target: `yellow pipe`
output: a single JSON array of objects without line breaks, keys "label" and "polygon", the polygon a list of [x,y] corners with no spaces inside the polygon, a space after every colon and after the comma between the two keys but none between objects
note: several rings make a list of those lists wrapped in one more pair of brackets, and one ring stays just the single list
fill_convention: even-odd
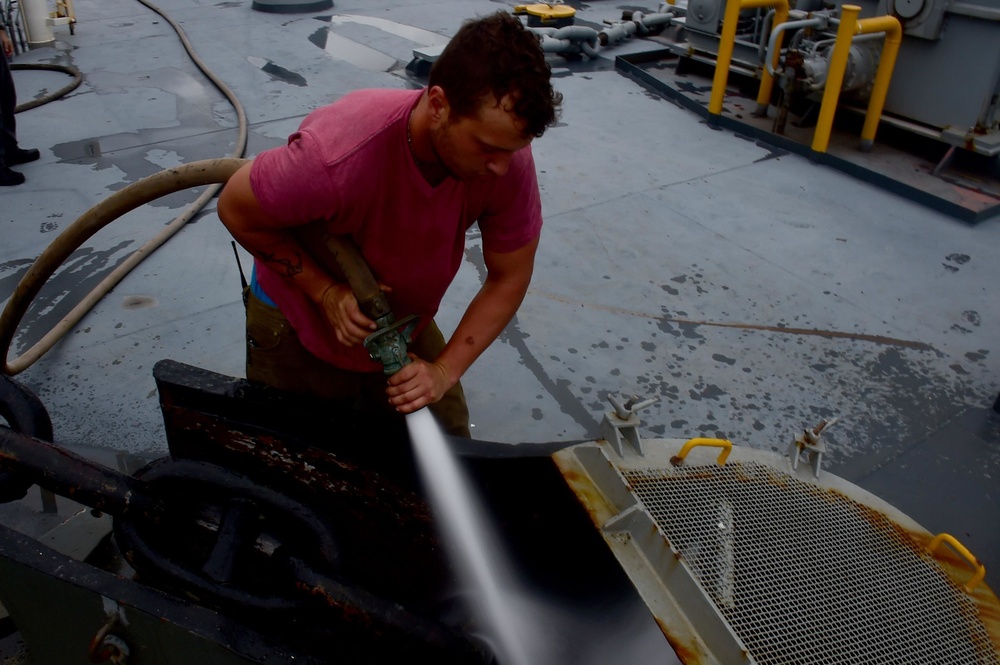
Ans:
[{"label": "yellow pipe", "polygon": [[[723,27],[709,105],[709,113],[716,116],[721,115],[729,71],[735,44],[736,30],[741,9],[772,7],[776,7],[776,13],[772,28],[787,19],[789,10],[788,0],[728,0],[723,20]],[[769,100],[773,84],[773,78],[765,67],[762,75],[761,86],[758,96],[758,104],[763,99]],[[778,44],[780,50],[780,38]]]},{"label": "yellow pipe", "polygon": [[700,446],[719,447],[723,449],[716,461],[720,466],[724,464],[730,453],[733,445],[730,441],[724,439],[710,438],[692,438],[686,442],[677,455],[671,458],[671,463],[675,466],[679,466],[694,447]]},{"label": "yellow pipe", "polygon": [[834,48],[832,53],[823,97],[812,144],[812,151],[823,153],[827,151],[834,117],[842,85],[853,37],[858,27],[858,16],[861,10],[860,6],[844,4],[841,8],[841,15]]},{"label": "yellow pipe", "polygon": [[902,30],[901,25],[895,17],[882,16],[858,20],[860,7],[853,5],[842,5],[841,10],[841,19],[831,60],[819,115],[812,145],[813,152],[825,153],[828,147],[835,113],[854,35],[886,32],[883,49],[869,102],[862,133],[861,149],[867,151],[871,148],[884,105],[896,58],[900,47]]},{"label": "yellow pipe", "polygon": [[954,550],[966,559],[973,567],[975,572],[973,576],[963,587],[967,593],[972,593],[975,588],[985,577],[985,568],[971,552],[966,548],[955,538],[949,534],[945,533],[941,533],[936,536],[927,547],[927,551],[933,554],[941,543],[944,542],[951,546]]},{"label": "yellow pipe", "polygon": [[[762,75],[761,82],[757,98],[757,108],[754,114],[766,118],[773,87],[773,77],[765,66]],[[779,24],[788,21],[789,7],[787,0],[776,6],[771,28],[772,32]],[[780,54],[784,33],[780,32],[775,42],[775,46],[771,68],[776,71],[780,63]]]},{"label": "yellow pipe", "polygon": [[886,34],[880,61],[873,86],[861,136],[861,149],[865,151],[871,150],[884,105],[897,56],[900,49],[902,30],[899,20],[891,16],[882,16],[873,18],[864,19],[859,22],[862,34],[866,33],[885,32]]}]

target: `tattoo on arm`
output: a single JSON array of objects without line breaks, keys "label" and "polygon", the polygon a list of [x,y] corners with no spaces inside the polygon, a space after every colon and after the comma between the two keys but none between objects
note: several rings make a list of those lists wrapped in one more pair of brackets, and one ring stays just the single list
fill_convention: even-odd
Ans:
[{"label": "tattoo on arm", "polygon": [[278,273],[288,278],[292,278],[302,272],[302,258],[298,251],[293,251],[293,257],[279,257],[273,253],[265,252],[260,254],[261,259],[266,263],[272,265]]}]

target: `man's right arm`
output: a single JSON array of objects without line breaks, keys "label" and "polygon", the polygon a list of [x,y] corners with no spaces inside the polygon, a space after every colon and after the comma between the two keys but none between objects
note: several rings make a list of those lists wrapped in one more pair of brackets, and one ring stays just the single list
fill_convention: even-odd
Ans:
[{"label": "man's right arm", "polygon": [[6,31],[4,25],[0,22],[0,49],[5,57],[10,57],[13,53],[13,44]]},{"label": "man's right arm", "polygon": [[335,281],[311,256],[288,229],[265,213],[250,184],[251,162],[240,168],[228,181],[219,198],[218,213],[221,220],[233,236],[243,247],[275,273],[291,281],[325,312],[338,340],[348,346],[362,342],[366,335],[375,329],[375,324],[361,312],[349,287],[345,284]]}]

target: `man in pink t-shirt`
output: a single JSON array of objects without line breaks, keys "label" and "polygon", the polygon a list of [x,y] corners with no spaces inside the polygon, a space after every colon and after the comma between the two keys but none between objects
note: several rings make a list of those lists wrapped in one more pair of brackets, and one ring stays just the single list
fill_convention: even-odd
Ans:
[{"label": "man in pink t-shirt", "polygon": [[[541,206],[530,143],[554,123],[561,97],[551,89],[550,71],[536,37],[510,14],[500,12],[465,24],[434,63],[426,90],[360,90],[308,115],[286,146],[266,151],[232,177],[219,198],[219,216],[236,239],[255,256],[254,275],[248,299],[248,377],[285,389],[337,400],[360,400],[405,414],[429,405],[451,434],[469,436],[468,418],[459,378],[499,334],[519,307],[530,280],[541,224]],[[385,292],[396,320],[414,313],[421,318],[410,349],[412,362],[386,380],[379,364],[371,360],[361,343],[377,326],[363,313],[345,280],[325,269],[324,250],[305,240],[308,231],[351,238]],[[487,277],[447,344],[432,319],[461,263],[466,232],[476,222],[480,227]]]}]

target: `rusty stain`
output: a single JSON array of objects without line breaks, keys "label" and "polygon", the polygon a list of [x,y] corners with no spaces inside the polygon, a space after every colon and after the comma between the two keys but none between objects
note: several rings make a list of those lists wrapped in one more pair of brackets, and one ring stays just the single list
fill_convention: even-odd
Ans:
[{"label": "rusty stain", "polygon": [[970,593],[965,591],[963,587],[973,573],[967,560],[948,546],[940,546],[932,553],[926,550],[934,536],[926,532],[907,531],[899,527],[912,541],[915,547],[926,556],[931,556],[955,586],[955,593],[967,596],[975,608],[975,612],[962,617],[969,624],[981,623],[990,639],[992,651],[987,650],[984,645],[978,643],[974,644],[980,655],[992,655],[1000,652],[1000,601],[993,590],[983,581]]},{"label": "rusty stain", "polygon": [[697,641],[693,639],[689,642],[684,641],[680,636],[675,634],[661,617],[653,615],[655,620],[674,652],[684,665],[699,665],[711,662]]},{"label": "rusty stain", "polygon": [[[281,437],[264,432],[256,433],[252,436],[224,421],[206,420],[202,414],[193,423],[183,409],[177,410],[163,408],[175,419],[171,426],[180,429],[197,429],[203,437],[209,437],[215,446],[257,461],[270,468],[278,470],[319,491],[341,496],[348,495],[353,499],[365,498],[377,504],[390,503],[399,504],[394,511],[406,513],[408,519],[418,518],[422,522],[431,523],[430,513],[425,503],[414,495],[384,492],[378,474],[366,471],[341,460],[334,453],[313,448],[292,452]],[[191,456],[197,458],[198,452],[191,450]],[[333,476],[334,471],[344,477]]]},{"label": "rusty stain", "polygon": [[770,326],[746,323],[704,321],[654,315],[618,307],[598,305],[576,301],[532,288],[529,292],[558,302],[587,306],[592,309],[682,325],[690,325],[740,329],[779,333],[789,335],[801,335],[871,342],[877,344],[910,348],[923,351],[933,351],[934,347],[926,343],[883,336],[858,333],[778,326]]},{"label": "rusty stain", "polygon": [[619,513],[619,509],[610,502],[598,489],[570,450],[556,452],[552,457],[562,475],[590,516],[595,526],[599,529]]}]

